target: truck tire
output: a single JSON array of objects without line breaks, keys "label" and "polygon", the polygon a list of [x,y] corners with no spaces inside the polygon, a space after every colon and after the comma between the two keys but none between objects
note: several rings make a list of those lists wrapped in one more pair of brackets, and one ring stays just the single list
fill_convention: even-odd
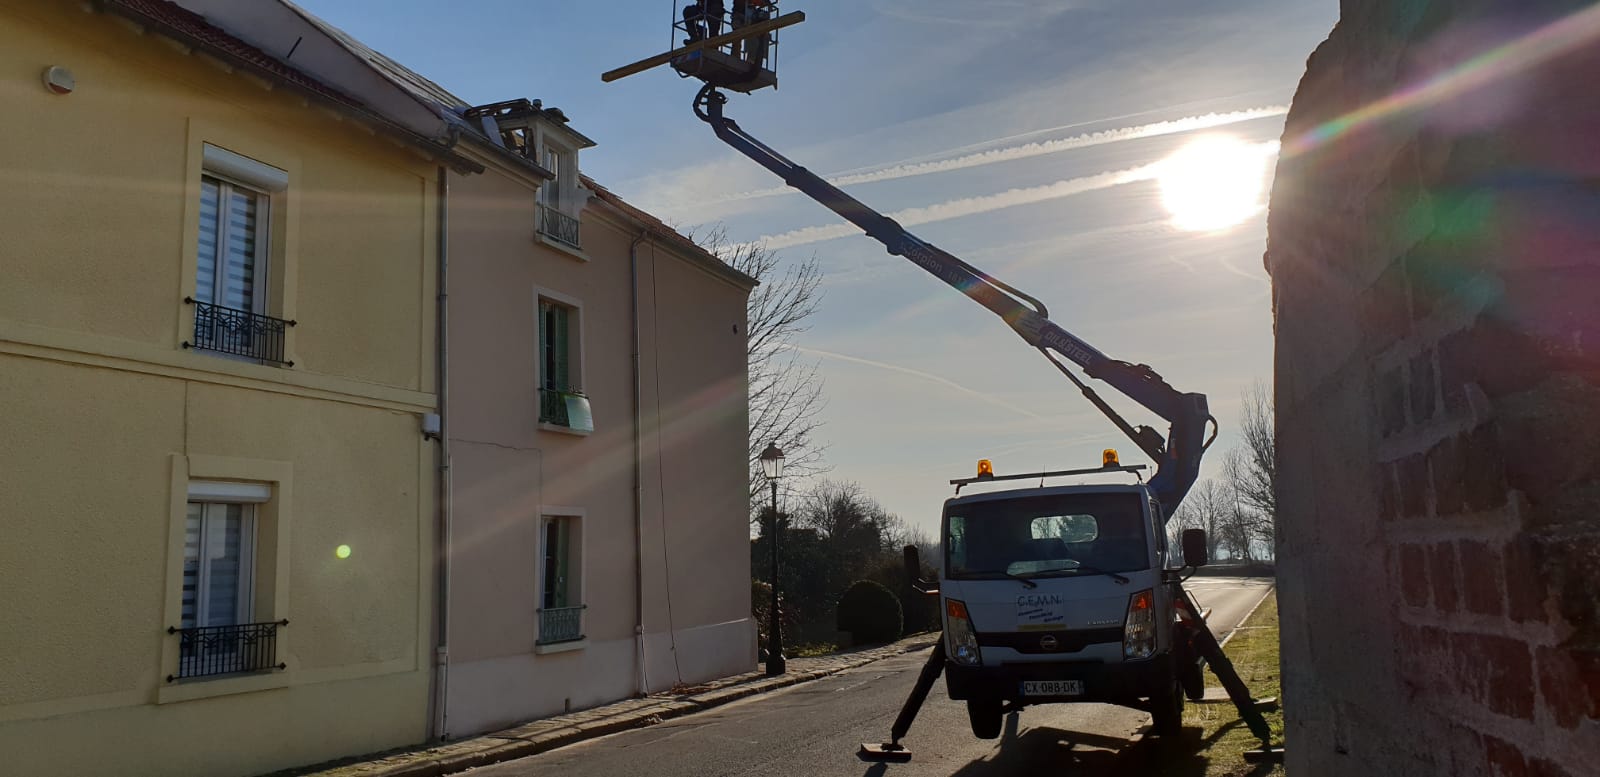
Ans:
[{"label": "truck tire", "polygon": [[1001,735],[1003,719],[1000,705],[997,701],[968,700],[966,704],[972,731],[977,738],[988,740],[996,739]]},{"label": "truck tire", "polygon": [[1205,683],[1202,664],[1194,663],[1185,663],[1179,674],[1179,680],[1182,685],[1185,696],[1191,701],[1199,701],[1204,698],[1205,690]]},{"label": "truck tire", "polygon": [[1181,682],[1175,681],[1163,696],[1151,698],[1151,711],[1153,723],[1153,730],[1156,735],[1165,738],[1173,738],[1181,734],[1182,726],[1182,715],[1184,707],[1184,692]]}]

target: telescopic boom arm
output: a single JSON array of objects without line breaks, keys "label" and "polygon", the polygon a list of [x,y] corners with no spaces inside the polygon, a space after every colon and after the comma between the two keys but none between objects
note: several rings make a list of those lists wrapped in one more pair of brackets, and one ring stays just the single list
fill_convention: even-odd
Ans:
[{"label": "telescopic boom arm", "polygon": [[[1150,367],[1112,359],[1050,320],[1044,304],[949,253],[918,238],[897,223],[759,141],[722,114],[727,97],[708,84],[696,97],[695,111],[726,144],[783,178],[785,182],[859,227],[886,247],[889,253],[905,257],[1001,317],[1027,343],[1036,348],[1062,372],[1158,466],[1150,484],[1168,520],[1198,476],[1201,457],[1217,433],[1204,394],[1178,392]],[[1132,427],[1060,361],[1056,353],[1077,365],[1090,377],[1100,379],[1171,424],[1166,439],[1149,426]],[[1207,440],[1206,426],[1213,427]]]}]

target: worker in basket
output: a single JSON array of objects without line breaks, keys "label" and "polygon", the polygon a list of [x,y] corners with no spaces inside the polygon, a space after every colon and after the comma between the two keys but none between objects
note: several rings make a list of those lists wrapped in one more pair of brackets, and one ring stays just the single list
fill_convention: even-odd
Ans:
[{"label": "worker in basket", "polygon": [[[733,0],[733,15],[731,21],[732,29],[736,30],[746,25],[753,24],[770,19],[775,5],[774,0]],[[745,59],[757,68],[764,68],[770,41],[770,33],[764,33],[747,40],[742,39],[733,44],[733,55]]]},{"label": "worker in basket", "polygon": [[[722,31],[723,18],[726,13],[726,6],[724,0],[696,0],[684,6],[682,13],[689,39],[685,41],[685,45],[701,39],[720,35]],[[736,19],[733,26],[739,26]]]}]

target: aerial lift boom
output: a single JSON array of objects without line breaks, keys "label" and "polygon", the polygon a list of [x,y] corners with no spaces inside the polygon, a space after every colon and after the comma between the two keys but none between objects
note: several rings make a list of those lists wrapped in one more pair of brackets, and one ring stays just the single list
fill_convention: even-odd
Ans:
[{"label": "aerial lift boom", "polygon": [[[884,245],[891,254],[903,256],[1001,317],[1025,342],[1034,347],[1076,385],[1088,399],[1157,464],[1150,485],[1168,521],[1198,476],[1201,458],[1217,431],[1203,394],[1178,392],[1150,367],[1112,359],[1050,320],[1044,304],[947,252],[916,237],[897,222],[875,210],[755,138],[722,113],[727,97],[710,83],[701,89],[695,100],[695,111],[726,144],[783,178],[786,183],[857,226]],[[1149,426],[1132,427],[1057,357],[1057,353],[1082,368],[1089,377],[1102,380],[1171,424],[1166,438]]]},{"label": "aerial lift boom", "polygon": [[[1198,476],[1202,456],[1216,436],[1217,426],[1203,394],[1178,392],[1149,366],[1113,359],[1051,321],[1044,303],[916,236],[891,218],[875,210],[748,134],[722,111],[728,99],[718,86],[746,92],[776,84],[775,75],[761,62],[742,63],[720,55],[717,47],[736,39],[760,35],[805,20],[798,11],[718,37],[691,42],[682,48],[605,73],[603,80],[610,81],[663,64],[706,82],[695,98],[694,111],[723,142],[784,179],[787,184],[851,222],[884,245],[889,253],[905,257],[1002,318],[1024,341],[1039,351],[1157,465],[1148,487],[1161,508],[1163,522],[1169,521]],[[1263,742],[1263,750],[1254,752],[1266,758],[1281,757],[1282,749],[1270,747],[1270,732],[1260,712],[1274,701],[1253,699],[1205,623],[1205,617],[1191,595],[1172,579],[1178,616],[1189,625],[1195,647],[1217,674],[1250,730]],[[861,756],[870,760],[908,760],[911,752],[900,745],[945,663],[943,639],[933,649],[891,730],[891,742],[863,746]],[[1170,424],[1166,437],[1149,426],[1132,426],[1070,369],[1060,356],[1080,367],[1088,377],[1103,381]],[[925,593],[938,593],[915,583]],[[705,53],[713,55],[708,69]]]}]

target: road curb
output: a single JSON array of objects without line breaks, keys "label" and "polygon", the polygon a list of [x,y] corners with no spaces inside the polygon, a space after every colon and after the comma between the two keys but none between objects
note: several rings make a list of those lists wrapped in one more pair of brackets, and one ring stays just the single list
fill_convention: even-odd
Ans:
[{"label": "road curb", "polygon": [[597,738],[716,708],[739,700],[820,679],[895,656],[931,647],[938,640],[938,635],[921,635],[865,652],[853,661],[849,659],[827,666],[713,688],[686,696],[651,696],[660,703],[625,710],[615,715],[582,720],[543,731],[524,731],[532,726],[547,725],[562,718],[590,715],[605,711],[605,706],[571,716],[559,716],[459,741],[344,765],[277,772],[272,777],[441,777],[474,768],[531,756]]}]

